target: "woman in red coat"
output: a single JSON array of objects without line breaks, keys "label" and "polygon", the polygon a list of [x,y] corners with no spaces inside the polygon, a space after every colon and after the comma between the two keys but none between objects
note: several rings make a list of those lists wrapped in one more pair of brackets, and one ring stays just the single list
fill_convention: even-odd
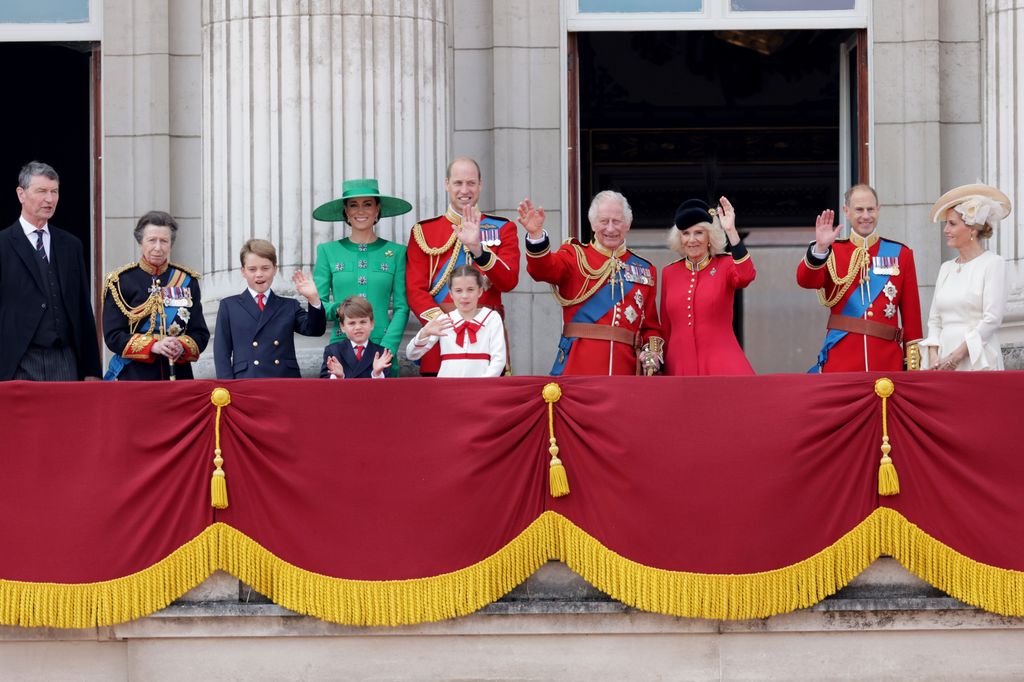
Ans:
[{"label": "woman in red coat", "polygon": [[[665,374],[673,375],[753,375],[754,371],[739,345],[732,328],[734,291],[748,285],[755,279],[756,271],[735,227],[735,210],[724,195],[717,210],[697,198],[681,203],[675,214],[675,225],[669,234],[669,246],[683,257],[663,270],[661,318],[665,340]],[[723,253],[727,239],[731,247],[731,254]]]}]

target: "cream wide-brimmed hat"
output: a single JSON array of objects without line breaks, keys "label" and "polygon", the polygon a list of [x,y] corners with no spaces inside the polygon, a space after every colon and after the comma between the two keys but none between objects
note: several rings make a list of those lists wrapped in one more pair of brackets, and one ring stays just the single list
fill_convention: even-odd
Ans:
[{"label": "cream wide-brimmed hat", "polygon": [[1008,216],[1012,208],[1009,198],[998,189],[984,184],[967,184],[953,189],[942,195],[932,207],[930,213],[932,222],[942,222],[949,208],[954,208],[963,218],[965,224],[972,226],[986,224],[994,228],[1000,220]]}]

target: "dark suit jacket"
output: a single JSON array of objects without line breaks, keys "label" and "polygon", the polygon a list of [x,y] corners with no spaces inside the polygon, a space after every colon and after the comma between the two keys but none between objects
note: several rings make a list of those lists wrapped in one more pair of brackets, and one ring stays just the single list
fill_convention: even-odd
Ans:
[{"label": "dark suit jacket", "polygon": [[[371,378],[373,361],[375,353],[383,353],[385,348],[371,341],[368,341],[360,362],[356,363],[355,354],[351,342],[346,339],[327,346],[324,351],[323,361],[320,374],[321,378],[329,378],[331,374],[327,367],[327,359],[332,356],[336,357],[341,363],[345,373],[345,378]],[[384,370],[384,377],[389,377],[389,370]]]},{"label": "dark suit jacket", "polygon": [[[19,363],[29,346],[47,305],[47,289],[38,264],[35,250],[25,235],[19,220],[0,232],[0,380],[12,380]],[[90,290],[81,241],[73,235],[50,224],[49,228],[51,239],[51,258],[57,273],[61,296],[73,340],[72,344],[77,360],[79,378],[102,375],[95,320],[90,299]]]},{"label": "dark suit jacket", "polygon": [[221,379],[260,378],[297,378],[301,376],[295,352],[294,333],[315,337],[323,335],[326,329],[326,316],[323,304],[319,309],[310,306],[305,310],[296,299],[282,297],[272,292],[262,312],[247,290],[240,294],[228,297],[221,301],[216,322],[214,344],[216,375]]}]

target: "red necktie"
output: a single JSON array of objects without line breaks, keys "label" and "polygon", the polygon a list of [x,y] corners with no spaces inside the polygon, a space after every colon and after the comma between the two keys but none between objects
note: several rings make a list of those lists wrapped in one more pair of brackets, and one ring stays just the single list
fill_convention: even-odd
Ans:
[{"label": "red necktie", "polygon": [[362,346],[354,346],[356,361],[359,362],[361,361],[363,355],[364,347]]},{"label": "red necktie", "polygon": [[264,299],[265,297],[263,293],[258,293],[256,297],[257,303],[260,310],[263,311],[265,307]]},{"label": "red necktie", "polygon": [[461,323],[456,325],[456,341],[458,346],[465,346],[465,338],[468,333],[470,343],[476,343],[477,339],[477,332],[482,328],[482,324],[474,320],[463,320]]}]

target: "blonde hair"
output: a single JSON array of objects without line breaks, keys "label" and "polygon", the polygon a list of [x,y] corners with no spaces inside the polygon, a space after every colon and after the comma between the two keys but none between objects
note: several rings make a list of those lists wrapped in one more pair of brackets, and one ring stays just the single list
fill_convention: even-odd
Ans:
[{"label": "blonde hair", "polygon": [[[709,254],[713,256],[724,253],[727,240],[724,230],[721,226],[716,216],[712,222],[703,222],[692,225],[689,229],[696,227],[702,227],[707,231],[709,238]],[[667,240],[669,248],[681,256],[685,257],[685,252],[682,243],[682,233],[684,232],[674,225],[669,229]]]}]

